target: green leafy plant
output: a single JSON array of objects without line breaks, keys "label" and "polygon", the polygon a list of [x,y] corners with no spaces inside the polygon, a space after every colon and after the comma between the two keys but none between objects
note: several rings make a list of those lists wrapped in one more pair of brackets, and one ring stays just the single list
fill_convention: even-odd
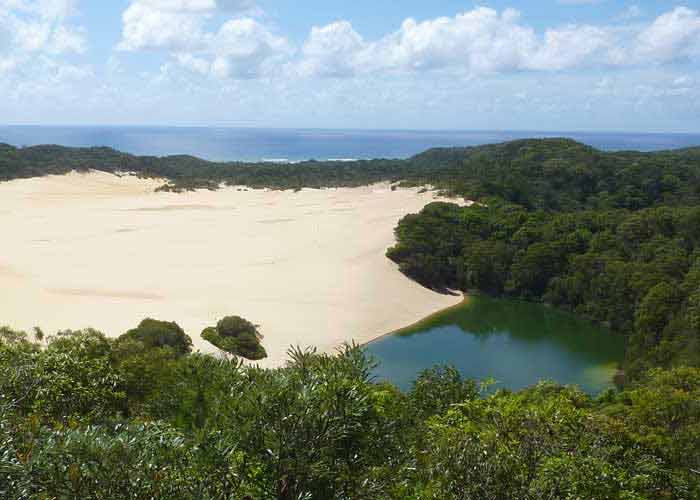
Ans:
[{"label": "green leafy plant", "polygon": [[206,340],[225,352],[251,360],[259,360],[267,357],[267,353],[261,344],[262,336],[258,331],[258,327],[247,320],[237,316],[229,316],[220,320],[215,327],[206,328],[201,334],[202,338]]}]

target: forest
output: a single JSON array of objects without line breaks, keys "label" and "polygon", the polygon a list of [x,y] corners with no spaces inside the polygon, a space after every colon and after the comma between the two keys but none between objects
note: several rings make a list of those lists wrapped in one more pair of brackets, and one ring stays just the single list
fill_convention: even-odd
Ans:
[{"label": "forest", "polygon": [[68,331],[46,337],[38,330],[30,334],[0,329],[0,498],[17,499],[503,499],[583,498],[590,499],[694,499],[700,494],[700,370],[688,367],[647,371],[622,390],[610,390],[593,397],[574,388],[544,383],[517,393],[489,390],[488,385],[462,379],[456,370],[440,366],[422,373],[409,392],[371,378],[372,362],[358,346],[345,346],[335,355],[319,354],[310,349],[291,349],[286,368],[262,369],[244,365],[234,357],[223,358],[193,353],[179,335],[161,337],[151,328],[113,340],[94,330]]},{"label": "forest", "polygon": [[[104,148],[75,149],[52,146],[21,148],[0,145],[0,181],[91,168],[165,178],[164,189],[218,188],[222,184],[279,189],[361,185],[382,181],[415,186],[428,184],[446,193],[476,201],[471,207],[439,202],[403,219],[396,229],[396,245],[386,253],[408,277],[445,294],[458,290],[543,302],[600,322],[627,339],[627,355],[618,387],[594,396],[547,381],[520,392],[493,389],[487,382],[465,380],[451,367],[436,367],[421,374],[408,392],[372,378],[373,363],[359,346],[345,345],[335,354],[321,354],[303,346],[291,349],[286,367],[265,370],[241,362],[235,354],[211,356],[191,352],[191,339],[176,324],[149,320],[114,340],[93,329],[46,334],[0,329],[0,497],[36,499],[178,498],[207,499],[692,499],[700,496],[700,148],[652,153],[602,152],[567,139],[545,139],[466,148],[435,149],[405,160],[376,160],[351,163],[306,162],[295,165],[212,163],[190,157],[136,157]],[[231,352],[243,348],[253,356],[262,356],[255,325],[227,317],[205,335]]]}]

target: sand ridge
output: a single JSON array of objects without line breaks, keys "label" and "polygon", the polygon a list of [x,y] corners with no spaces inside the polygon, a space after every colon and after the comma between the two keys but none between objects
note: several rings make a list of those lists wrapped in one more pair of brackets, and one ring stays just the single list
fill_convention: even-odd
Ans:
[{"label": "sand ridge", "polygon": [[191,335],[198,349],[213,352],[213,348],[199,337],[201,330],[227,314],[239,314],[260,325],[269,356],[263,366],[280,366],[290,345],[314,345],[322,351],[331,351],[344,341],[364,342],[417,321],[438,310],[458,303],[462,298],[437,294],[405,278],[385,256],[386,248],[394,243],[393,229],[400,218],[437,199],[433,193],[412,189],[391,190],[387,184],[356,188],[290,191],[253,190],[237,187],[182,193],[156,193],[163,181],[95,172],[19,180],[0,184],[0,224],[6,236],[0,261],[0,324],[26,329],[39,325],[50,333],[59,329],[93,327],[115,337],[147,317],[176,321]]}]

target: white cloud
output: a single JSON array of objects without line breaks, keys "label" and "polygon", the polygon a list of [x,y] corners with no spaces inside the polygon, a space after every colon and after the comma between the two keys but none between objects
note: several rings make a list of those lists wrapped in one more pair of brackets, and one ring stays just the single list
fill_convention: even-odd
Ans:
[{"label": "white cloud", "polygon": [[49,19],[59,18],[62,19],[73,15],[77,10],[77,0],[0,0],[0,10],[30,13],[36,15]]},{"label": "white cloud", "polygon": [[442,68],[456,63],[470,73],[486,73],[521,66],[529,52],[533,50],[536,43],[535,33],[532,29],[518,24],[519,13],[512,9],[507,9],[500,14],[493,9],[481,7],[450,18],[444,17],[419,23],[412,19],[405,20],[399,31],[390,35],[376,44],[374,51],[379,61],[391,68],[425,70]]},{"label": "white cloud", "polygon": [[204,75],[210,74],[211,68],[211,63],[207,59],[196,57],[191,54],[185,53],[180,54],[176,54],[175,57],[178,64],[182,67],[190,71]]},{"label": "white cloud", "polygon": [[[188,49],[198,44],[204,36],[203,25],[206,19],[199,10],[192,10],[196,5],[193,0],[168,1],[164,0],[155,0],[145,1],[141,0],[131,4],[122,15],[123,25],[122,41],[118,45],[119,49],[128,51],[149,50],[164,48],[170,50]],[[180,9],[173,8],[175,3],[179,5]]]},{"label": "white cloud", "polygon": [[43,52],[58,54],[69,52],[84,53],[87,45],[84,27],[70,25],[70,17],[77,12],[75,0],[0,0],[0,29],[4,32],[0,34],[0,43],[4,42],[5,46],[9,51],[22,53]]},{"label": "white cloud", "polygon": [[348,74],[360,74],[383,70],[402,71],[423,71],[457,66],[470,73],[486,73],[522,66],[528,53],[535,49],[536,39],[534,31],[517,23],[519,12],[508,8],[500,14],[493,9],[480,7],[452,18],[443,17],[421,22],[409,19],[403,22],[400,29],[375,42],[365,42],[346,20],[323,27],[314,27],[303,49],[303,58],[299,65],[301,75],[311,75],[338,76]]},{"label": "white cloud", "polygon": [[[255,8],[248,0],[134,0],[123,14],[123,37],[117,48],[125,51],[162,50],[171,55],[180,67],[198,74],[220,78],[253,78],[264,74],[283,57],[291,52],[287,39],[276,35],[267,27],[253,18],[243,15]],[[242,16],[231,18],[214,31],[207,27],[218,11],[227,13],[234,12]]]},{"label": "white cloud", "polygon": [[[123,36],[118,48],[127,51],[162,51],[171,57],[176,66],[203,76],[228,79],[256,78],[284,68],[286,77],[353,77],[361,75],[447,71],[468,77],[500,73],[531,71],[567,71],[579,69],[666,63],[700,55],[700,16],[696,10],[679,6],[646,25],[568,25],[549,28],[540,33],[523,22],[517,10],[480,7],[449,17],[441,17],[420,22],[410,18],[404,21],[399,29],[375,40],[367,40],[345,19],[323,26],[314,26],[296,58],[290,57],[296,52],[286,38],[277,34],[264,23],[248,14],[255,6],[248,0],[133,0],[123,14]],[[221,16],[233,14],[226,22]],[[223,23],[218,27],[211,25],[217,22]]]},{"label": "white cloud", "polygon": [[451,70],[470,76],[519,71],[551,71],[667,63],[700,56],[700,13],[684,7],[678,7],[660,16],[646,27],[637,25],[570,25],[548,29],[540,36],[532,27],[522,24],[518,10],[509,9],[499,12],[491,8],[479,7],[451,18],[443,17],[420,22],[408,18],[397,31],[375,41],[367,41],[346,21],[339,21],[326,26],[313,28],[303,48],[301,60],[293,63],[296,73],[306,76],[332,76],[336,77],[383,72],[422,72],[438,70]]},{"label": "white cloud", "polygon": [[561,28],[547,30],[544,37],[544,42],[531,54],[524,66],[528,69],[547,70],[562,70],[588,63],[608,63],[614,61],[614,33],[607,29],[593,26],[582,26],[572,25]]},{"label": "white cloud", "polygon": [[31,109],[43,116],[44,110],[61,102],[65,103],[67,109],[74,109],[76,103],[84,99],[86,82],[94,77],[92,68],[88,65],[66,60],[66,55],[82,54],[88,50],[84,27],[74,24],[74,15],[78,13],[77,2],[70,0],[0,0],[0,92],[6,105],[6,114],[15,109],[14,114],[4,119],[24,120]]},{"label": "white cloud", "polygon": [[50,42],[48,46],[48,51],[51,53],[58,54],[66,52],[84,53],[86,50],[86,41],[81,30],[73,30],[63,26],[59,26],[54,31]]},{"label": "white cloud", "polygon": [[639,34],[635,51],[637,58],[641,60],[649,60],[662,63],[672,62],[700,55],[700,15],[698,11],[683,7],[678,7],[660,16],[648,27]]},{"label": "white cloud", "polygon": [[341,21],[322,27],[313,27],[309,38],[302,48],[303,58],[298,69],[301,74],[307,76],[315,75],[326,76],[345,76],[353,74],[360,63],[359,58],[362,53],[367,50],[367,45],[359,34],[355,31],[350,23],[346,21]]},{"label": "white cloud", "polygon": [[291,50],[286,39],[275,35],[263,25],[250,18],[228,20],[212,40],[210,51],[216,56],[212,63],[212,75],[222,78],[249,78],[268,73],[272,65]]}]

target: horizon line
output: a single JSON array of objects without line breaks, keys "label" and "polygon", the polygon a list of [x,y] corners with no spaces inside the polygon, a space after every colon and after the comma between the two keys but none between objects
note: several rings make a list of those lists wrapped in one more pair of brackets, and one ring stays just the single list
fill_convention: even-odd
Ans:
[{"label": "horizon line", "polygon": [[423,129],[409,128],[366,128],[350,127],[346,128],[334,127],[302,127],[280,126],[246,125],[199,125],[177,124],[111,124],[107,123],[65,124],[15,123],[2,123],[0,128],[23,127],[34,128],[162,128],[185,129],[217,129],[240,130],[269,130],[292,131],[319,131],[342,132],[372,132],[435,133],[509,133],[558,134],[612,134],[635,135],[700,135],[700,131],[666,131],[607,129],[594,130],[590,129],[545,129],[505,128],[501,129],[479,128],[470,129],[450,128],[427,128]]}]

